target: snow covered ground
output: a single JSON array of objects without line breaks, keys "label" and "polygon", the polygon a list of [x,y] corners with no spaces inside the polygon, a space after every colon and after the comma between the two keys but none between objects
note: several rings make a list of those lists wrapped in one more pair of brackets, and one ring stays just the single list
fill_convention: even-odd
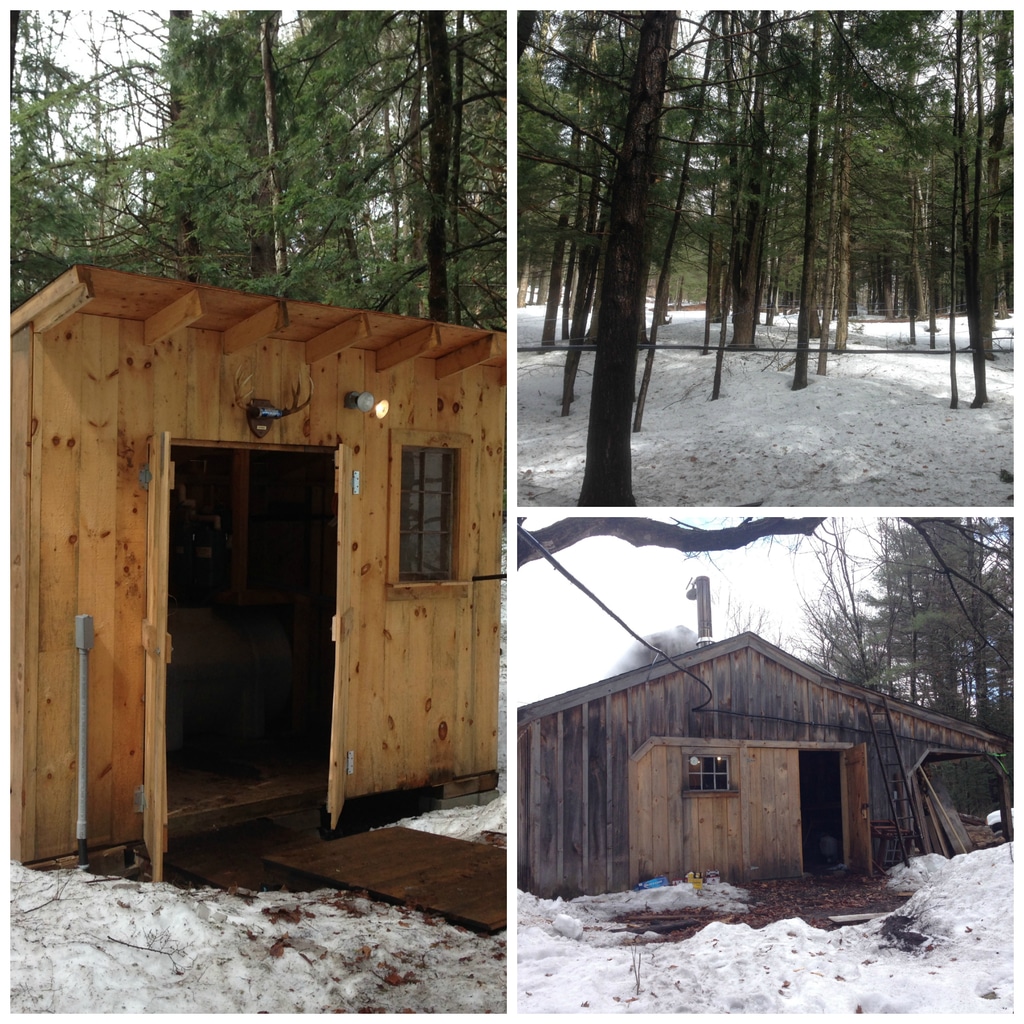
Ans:
[{"label": "snow covered ground", "polygon": [[948,859],[929,854],[891,871],[891,889],[915,892],[908,902],[887,917],[830,931],[818,930],[796,917],[755,930],[744,924],[711,923],[687,941],[645,943],[615,930],[614,917],[632,909],[666,910],[713,902],[725,913],[743,906],[744,891],[728,885],[706,886],[699,893],[687,885],[563,901],[549,901],[519,892],[517,1008],[525,1013],[1008,1013],[1013,1011],[1013,843]]},{"label": "snow covered ground", "polygon": [[[916,351],[910,348],[907,323],[859,322],[851,325],[849,355],[829,354],[826,377],[815,376],[816,348],[812,350],[807,390],[791,392],[793,355],[770,350],[795,347],[796,316],[777,317],[773,327],[759,326],[754,353],[726,352],[720,400],[710,403],[715,357],[692,351],[657,351],[642,431],[633,435],[633,490],[638,506],[730,506],[760,502],[766,506],[1003,506],[1011,504],[1012,484],[1001,480],[999,471],[1013,472],[1013,340],[996,340],[997,359],[987,363],[988,404],[978,411],[969,408],[974,392],[970,353],[957,355],[960,408],[949,409],[949,353],[928,355],[924,324],[918,323]],[[584,471],[593,355],[582,354],[571,416],[560,417],[563,354],[518,354],[518,501],[521,506],[573,506],[578,499]],[[657,336],[659,344],[703,344],[703,313],[677,312]],[[519,309],[517,344],[539,344],[544,314],[542,306]],[[957,320],[957,345],[967,344],[967,322]],[[948,346],[948,321],[936,340],[940,348]],[[1009,331],[1014,320],[998,321],[999,332]]]},{"label": "snow covered ground", "polygon": [[[11,1012],[81,1013],[168,1012],[224,1013],[373,1012],[504,1013],[507,1006],[507,956],[505,932],[485,937],[422,913],[341,892],[232,894],[209,888],[186,891],[167,884],[147,884],[75,871],[35,871],[10,862]],[[505,724],[506,711],[505,606],[503,601],[501,679],[499,691],[499,798],[486,805],[437,811],[394,823],[472,842],[486,832],[507,832]]]},{"label": "snow covered ground", "polygon": [[[413,910],[380,903],[346,892],[229,894],[216,889],[181,890],[167,883],[148,884],[72,871],[37,871],[11,862],[11,1012],[81,1013],[430,1012],[505,1012],[507,970],[505,933],[484,937]],[[470,840],[483,830],[506,831],[506,796],[483,807],[441,811],[400,823]]]}]

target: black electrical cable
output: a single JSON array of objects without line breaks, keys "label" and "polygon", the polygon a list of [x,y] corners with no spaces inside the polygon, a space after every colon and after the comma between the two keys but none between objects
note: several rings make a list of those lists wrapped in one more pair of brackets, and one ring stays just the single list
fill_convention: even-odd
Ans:
[{"label": "black electrical cable", "polygon": [[690,676],[703,686],[708,691],[708,699],[702,704],[690,710],[697,711],[706,707],[713,699],[714,695],[712,690],[702,678],[680,664],[672,657],[649,642],[635,631],[599,598],[559,563],[542,544],[518,523],[517,528],[519,533],[532,546],[558,571],[642,645],[664,658],[678,670]]}]

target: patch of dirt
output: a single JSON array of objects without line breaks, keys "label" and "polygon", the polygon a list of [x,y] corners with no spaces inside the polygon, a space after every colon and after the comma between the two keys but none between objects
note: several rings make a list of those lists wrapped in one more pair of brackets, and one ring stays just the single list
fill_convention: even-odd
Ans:
[{"label": "patch of dirt", "polygon": [[841,926],[829,920],[831,916],[857,914],[886,914],[902,906],[913,893],[886,889],[886,878],[880,876],[846,875],[831,875],[805,875],[801,878],[749,882],[742,886],[749,894],[749,908],[744,911],[724,912],[711,906],[625,914],[616,919],[627,931],[639,936],[648,930],[659,933],[657,938],[645,937],[642,942],[679,941],[690,937],[711,922],[744,923],[757,930],[775,921],[797,917],[819,929],[831,930]]}]

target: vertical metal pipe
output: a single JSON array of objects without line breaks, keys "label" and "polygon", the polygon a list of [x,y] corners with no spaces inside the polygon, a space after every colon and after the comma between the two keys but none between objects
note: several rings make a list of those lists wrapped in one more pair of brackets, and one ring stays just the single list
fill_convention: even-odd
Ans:
[{"label": "vertical metal pipe", "polygon": [[94,629],[92,616],[87,615],[77,615],[75,621],[76,643],[79,653],[79,739],[78,762],[78,818],[76,828],[79,858],[78,870],[88,870],[89,865],[87,850],[87,774],[88,752],[88,699],[89,651],[94,647]]},{"label": "vertical metal pipe", "polygon": [[711,602],[710,595],[710,581],[708,576],[700,576],[691,581],[686,597],[697,602],[698,626],[698,636],[697,647],[709,646],[713,641],[712,636]]}]

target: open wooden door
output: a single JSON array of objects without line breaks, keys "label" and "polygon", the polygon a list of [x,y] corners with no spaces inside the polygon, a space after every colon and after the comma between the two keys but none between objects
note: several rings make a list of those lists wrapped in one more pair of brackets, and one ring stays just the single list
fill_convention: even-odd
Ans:
[{"label": "open wooden door", "polygon": [[349,675],[349,645],[354,619],[350,568],[351,548],[351,519],[349,498],[352,493],[352,450],[344,445],[339,445],[335,457],[335,491],[337,498],[337,582],[336,605],[332,631],[334,643],[334,681],[327,807],[331,829],[336,828],[345,800],[345,779],[348,772],[346,743],[347,739],[347,712],[350,698]]},{"label": "open wooden door", "polygon": [[844,751],[841,763],[842,790],[844,821],[844,861],[851,870],[871,875],[872,869],[872,857],[867,743],[857,745]]},{"label": "open wooden door", "polygon": [[142,629],[142,641],[146,654],[144,764],[144,838],[151,861],[153,881],[162,881],[167,819],[166,721],[166,667],[171,657],[171,638],[167,632],[170,493],[173,486],[170,434],[162,433],[151,439],[149,461],[146,573],[146,615]]}]

